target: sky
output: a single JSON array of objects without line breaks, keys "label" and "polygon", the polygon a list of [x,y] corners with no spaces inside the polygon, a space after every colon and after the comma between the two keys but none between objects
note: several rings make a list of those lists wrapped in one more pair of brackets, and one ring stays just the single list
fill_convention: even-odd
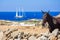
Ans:
[{"label": "sky", "polygon": [[7,11],[14,11],[19,10],[20,12],[23,8],[24,11],[42,11],[40,10],[46,11],[50,10],[51,11],[60,11],[60,0],[0,0],[0,11],[4,11],[2,12]]}]

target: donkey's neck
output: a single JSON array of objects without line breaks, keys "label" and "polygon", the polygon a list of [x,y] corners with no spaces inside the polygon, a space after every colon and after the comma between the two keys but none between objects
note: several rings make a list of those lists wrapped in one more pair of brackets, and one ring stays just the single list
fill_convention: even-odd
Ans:
[{"label": "donkey's neck", "polygon": [[53,18],[54,17],[50,17],[49,19],[48,17],[48,23],[50,27],[54,27]]}]

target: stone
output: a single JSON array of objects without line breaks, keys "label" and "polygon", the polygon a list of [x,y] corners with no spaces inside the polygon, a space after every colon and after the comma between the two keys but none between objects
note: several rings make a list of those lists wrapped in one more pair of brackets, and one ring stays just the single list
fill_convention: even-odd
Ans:
[{"label": "stone", "polygon": [[59,29],[54,29],[56,30],[52,31],[51,35],[57,36],[58,32],[59,34]]},{"label": "stone", "polygon": [[16,40],[22,40],[19,38],[17,39],[13,39]]},{"label": "stone", "polygon": [[57,40],[57,37],[53,35],[48,38],[50,40]]},{"label": "stone", "polygon": [[59,38],[58,40],[60,40]]},{"label": "stone", "polygon": [[49,37],[50,36],[50,32],[48,31],[44,33],[41,33],[41,36],[45,36]]},{"label": "stone", "polygon": [[44,36],[40,36],[42,37],[39,37],[35,40],[48,40],[48,38]]},{"label": "stone", "polygon": [[16,31],[12,33],[11,32],[11,37],[15,38],[17,36],[18,38],[18,33],[20,32]]},{"label": "stone", "polygon": [[26,39],[20,39],[23,40],[28,40]]},{"label": "stone", "polygon": [[60,35],[58,35],[58,40],[60,37]]},{"label": "stone", "polygon": [[14,39],[10,39],[8,40],[12,40]]},{"label": "stone", "polygon": [[4,35],[2,31],[0,31],[0,40],[2,40],[3,36]]},{"label": "stone", "polygon": [[35,36],[31,36],[27,39],[30,40],[36,40],[36,37]]}]

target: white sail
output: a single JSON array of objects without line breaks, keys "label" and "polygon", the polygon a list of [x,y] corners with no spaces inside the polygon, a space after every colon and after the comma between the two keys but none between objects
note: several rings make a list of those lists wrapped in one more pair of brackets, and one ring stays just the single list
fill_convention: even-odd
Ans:
[{"label": "white sail", "polygon": [[22,18],[23,17],[23,13],[22,11],[22,15],[18,15],[18,11],[16,11],[16,18]]},{"label": "white sail", "polygon": [[22,14],[23,17],[24,13],[23,11],[24,11],[22,7],[22,12],[21,10]]},{"label": "white sail", "polygon": [[18,15],[18,11],[16,11],[16,18]]},{"label": "white sail", "polygon": [[19,17],[23,17],[23,8],[22,11],[20,12],[22,12],[19,16]]}]

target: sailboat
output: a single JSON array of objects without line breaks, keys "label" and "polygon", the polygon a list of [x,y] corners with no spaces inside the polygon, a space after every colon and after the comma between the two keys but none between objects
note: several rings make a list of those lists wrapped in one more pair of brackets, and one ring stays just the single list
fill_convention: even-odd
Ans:
[{"label": "sailboat", "polygon": [[22,18],[23,17],[23,13],[22,11],[22,15],[18,15],[18,11],[16,11],[16,16],[14,17],[18,18]]}]

